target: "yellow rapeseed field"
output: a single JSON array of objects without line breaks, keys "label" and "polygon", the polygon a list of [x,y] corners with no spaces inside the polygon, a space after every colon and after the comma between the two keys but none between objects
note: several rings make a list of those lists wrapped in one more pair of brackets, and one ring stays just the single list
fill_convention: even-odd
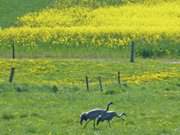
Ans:
[{"label": "yellow rapeseed field", "polygon": [[[13,27],[4,29],[0,29],[0,45],[5,45],[10,44],[14,41],[17,45],[24,46],[29,46],[33,47],[39,44],[47,44],[52,46],[56,45],[61,46],[96,46],[94,47],[102,46],[111,47],[115,48],[121,46],[125,46],[129,45],[132,41],[136,41],[137,44],[141,44],[159,48],[163,48],[166,43],[166,49],[167,54],[174,53],[173,48],[177,48],[180,43],[179,32],[180,34],[180,5],[177,1],[175,2],[166,2],[153,5],[134,4],[130,4],[119,6],[102,7],[94,9],[85,7],[74,7],[63,9],[53,8],[45,9],[41,11],[29,13],[25,15],[18,18],[17,27]],[[168,44],[170,48],[167,48]]]}]

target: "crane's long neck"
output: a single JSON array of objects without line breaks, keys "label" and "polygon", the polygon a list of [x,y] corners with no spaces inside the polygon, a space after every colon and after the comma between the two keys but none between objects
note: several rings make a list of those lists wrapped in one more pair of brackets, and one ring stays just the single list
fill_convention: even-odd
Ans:
[{"label": "crane's long neck", "polygon": [[108,104],[106,110],[107,111],[108,111],[111,104]]}]

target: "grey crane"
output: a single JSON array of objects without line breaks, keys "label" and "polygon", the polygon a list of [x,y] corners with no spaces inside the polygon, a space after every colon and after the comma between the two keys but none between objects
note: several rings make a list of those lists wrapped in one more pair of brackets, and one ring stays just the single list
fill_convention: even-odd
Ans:
[{"label": "grey crane", "polygon": [[99,125],[99,123],[105,121],[105,120],[108,121],[109,125],[110,128],[111,126],[110,121],[115,117],[122,118],[120,119],[124,120],[123,117],[124,116],[126,116],[126,113],[123,112],[119,114],[115,113],[117,112],[111,111],[107,111],[101,114],[97,117],[97,125]]},{"label": "grey crane", "polygon": [[85,122],[86,120],[86,124],[83,126],[86,127],[89,122],[93,120],[94,121],[93,126],[95,130],[95,121],[98,116],[104,113],[109,110],[110,105],[114,104],[111,102],[107,104],[107,108],[105,109],[100,109],[96,108],[98,109],[93,109],[87,112],[82,113],[80,116],[80,124],[82,125],[84,120]]}]

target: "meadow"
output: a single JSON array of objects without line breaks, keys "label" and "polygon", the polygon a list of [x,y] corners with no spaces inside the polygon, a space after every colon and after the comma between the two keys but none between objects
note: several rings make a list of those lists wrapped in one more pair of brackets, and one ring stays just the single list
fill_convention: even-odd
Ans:
[{"label": "meadow", "polygon": [[[41,135],[62,135],[66,134],[71,135],[95,134],[104,135],[116,134],[137,135],[141,134],[145,135],[149,134],[153,135],[164,134],[178,135],[180,132],[179,122],[180,122],[179,108],[180,102],[179,103],[180,94],[179,90],[180,86],[179,82],[180,74],[179,65],[168,61],[149,60],[138,59],[136,63],[132,64],[126,61],[120,61],[88,60],[66,59],[62,60],[48,59],[25,59],[12,61],[5,59],[1,59],[0,68],[1,66],[0,77],[0,99],[1,109],[0,114],[1,118],[0,127],[1,134],[6,135],[20,135],[34,134]],[[109,128],[107,123],[105,122],[100,125],[97,130],[94,130],[91,122],[85,130],[80,126],[79,119],[79,115],[83,112],[95,107],[104,108],[108,101],[115,102],[111,109],[118,112],[126,112],[128,115],[125,121],[114,119],[112,123],[112,128]],[[12,84],[8,83],[9,71],[12,64],[16,69],[14,81]],[[103,92],[101,92],[96,78],[101,75],[103,82]],[[86,91],[85,78],[87,74],[90,79],[90,91]],[[117,72],[121,70],[121,87],[117,81]]]},{"label": "meadow", "polygon": [[[30,1],[20,0],[0,0],[0,109],[0,134],[3,135],[108,135],[180,135],[180,65],[179,60],[180,52],[180,41],[179,37],[180,29],[180,2],[177,0],[76,0],[34,0]],[[127,113],[126,121],[116,118],[112,121],[112,127],[110,128],[107,122],[103,122],[94,130],[91,122],[86,129],[81,126],[79,117],[81,113],[94,108],[105,108],[107,103],[111,101],[114,103],[110,110]],[[135,62],[131,63],[129,59],[130,55],[130,46],[133,41],[135,44]],[[14,66],[15,72],[13,82],[9,83],[10,70]],[[89,77],[89,91],[87,91],[85,80],[86,75]],[[15,45],[15,59],[12,59],[12,45]],[[102,81],[103,91],[99,87],[98,77],[101,77]],[[121,84],[118,83],[118,71],[120,75]]]}]

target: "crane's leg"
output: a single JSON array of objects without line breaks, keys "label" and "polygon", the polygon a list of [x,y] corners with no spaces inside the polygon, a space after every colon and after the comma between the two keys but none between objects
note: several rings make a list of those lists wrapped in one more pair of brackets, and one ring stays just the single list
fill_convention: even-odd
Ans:
[{"label": "crane's leg", "polygon": [[111,125],[109,119],[108,122],[109,126],[111,129]]},{"label": "crane's leg", "polygon": [[89,120],[85,123],[84,128],[88,127],[87,126],[87,124],[92,120]]},{"label": "crane's leg", "polygon": [[96,128],[95,125],[95,120],[93,120],[93,124],[94,130]]}]

